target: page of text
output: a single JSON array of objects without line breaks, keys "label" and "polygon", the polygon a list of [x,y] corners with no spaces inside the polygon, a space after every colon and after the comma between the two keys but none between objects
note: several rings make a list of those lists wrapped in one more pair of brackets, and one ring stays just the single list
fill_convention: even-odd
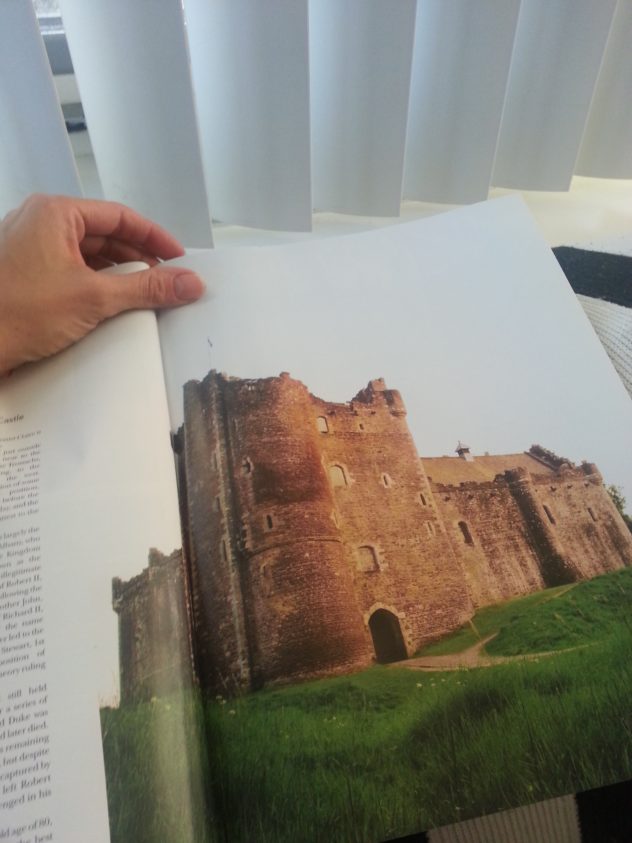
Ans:
[{"label": "page of text", "polygon": [[108,323],[82,343],[52,360],[17,372],[0,386],[0,840],[16,843],[107,843],[110,839],[99,712],[116,710],[120,698],[117,619],[112,600],[112,578],[128,581],[146,569],[150,548],[160,548],[167,555],[180,545],[177,499],[154,314],[131,314]]}]

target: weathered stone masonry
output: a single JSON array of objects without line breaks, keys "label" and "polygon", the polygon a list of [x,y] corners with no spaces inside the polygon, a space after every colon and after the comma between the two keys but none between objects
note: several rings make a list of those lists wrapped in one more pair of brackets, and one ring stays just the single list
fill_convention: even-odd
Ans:
[{"label": "weathered stone masonry", "polygon": [[181,551],[176,551],[167,557],[153,548],[149,553],[148,567],[135,577],[125,583],[116,577],[112,583],[113,606],[119,617],[119,656],[121,687],[121,701],[126,702],[166,695],[192,683],[192,652],[187,615],[187,602]]},{"label": "weathered stone masonry", "polygon": [[[322,401],[289,375],[245,381],[212,372],[201,382],[187,382],[184,391],[184,423],[175,438],[187,576],[180,579],[183,605],[188,602],[194,631],[196,667],[202,686],[217,693],[353,670],[375,661],[390,661],[413,654],[422,644],[462,625],[481,605],[632,564],[632,538],[605,489],[596,466],[584,463],[579,468],[538,446],[520,455],[474,457],[461,445],[457,457],[420,459],[407,425],[405,408],[399,393],[375,379],[346,405]],[[146,697],[151,682],[142,682],[140,664],[147,660],[152,636],[138,635],[130,645],[125,625],[144,626],[138,595],[146,587],[136,578],[126,585],[115,580],[116,608],[121,619],[122,700]]]}]

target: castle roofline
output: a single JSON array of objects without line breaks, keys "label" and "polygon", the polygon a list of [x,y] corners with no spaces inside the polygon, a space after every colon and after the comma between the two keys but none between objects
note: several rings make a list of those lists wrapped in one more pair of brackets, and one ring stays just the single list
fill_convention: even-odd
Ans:
[{"label": "castle roofline", "polygon": [[245,378],[234,376],[213,369],[201,380],[192,379],[185,384],[184,389],[197,391],[200,387],[207,387],[214,383],[219,384],[244,384],[253,387],[262,386],[268,384],[285,382],[290,383],[303,389],[315,400],[327,405],[353,408],[354,404],[361,404],[369,406],[376,403],[385,403],[393,415],[406,415],[406,410],[399,391],[387,388],[384,378],[376,378],[369,381],[366,387],[358,391],[354,397],[345,402],[333,402],[327,401],[310,392],[303,382],[291,376],[287,371],[282,371],[279,375],[262,378]]},{"label": "castle roofline", "polygon": [[[476,456],[470,461],[465,460],[457,456],[427,457],[421,457],[422,464],[427,475],[431,478],[433,482],[445,485],[457,485],[462,482],[486,482],[493,481],[497,475],[501,474],[510,469],[523,468],[533,475],[547,475],[552,477],[556,475],[557,467],[548,464],[529,451],[512,454]],[[567,460],[562,464],[568,464]]]},{"label": "castle roofline", "polygon": [[291,376],[289,372],[283,371],[276,375],[260,378],[252,378],[229,375],[225,372],[221,372],[215,369],[211,369],[202,380],[193,379],[187,382],[185,386],[192,384],[194,385],[207,384],[213,381],[225,383],[260,384],[267,382],[278,381],[290,381],[307,389],[303,382]]},{"label": "castle roofline", "polygon": [[164,554],[156,548],[150,548],[148,554],[148,565],[139,573],[125,581],[118,577],[112,578],[112,601],[115,612],[120,608],[122,601],[145,588],[149,580],[154,576],[171,569],[176,570],[182,563],[182,549],[177,549],[168,554]]}]

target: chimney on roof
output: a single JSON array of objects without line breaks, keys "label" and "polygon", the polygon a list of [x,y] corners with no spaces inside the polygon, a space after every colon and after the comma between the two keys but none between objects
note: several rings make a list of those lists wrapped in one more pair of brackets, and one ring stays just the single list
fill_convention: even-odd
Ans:
[{"label": "chimney on roof", "polygon": [[467,461],[473,461],[474,457],[471,455],[469,446],[466,445],[459,441],[455,450],[459,457]]}]

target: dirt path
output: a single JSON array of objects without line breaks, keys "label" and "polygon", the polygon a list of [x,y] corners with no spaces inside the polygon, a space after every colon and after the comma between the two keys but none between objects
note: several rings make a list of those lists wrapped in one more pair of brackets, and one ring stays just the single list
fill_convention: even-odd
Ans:
[{"label": "dirt path", "polygon": [[541,602],[544,603],[557,599],[558,599],[579,585],[579,582],[575,582],[569,584],[563,588],[557,593],[553,595],[546,598],[546,599]]},{"label": "dirt path", "polygon": [[[554,651],[512,656],[491,656],[482,653],[483,647],[499,633],[494,633],[469,648],[458,653],[436,656],[422,656],[392,663],[393,666],[425,671],[448,671],[465,668],[471,668],[486,667],[523,660],[535,660],[548,657],[580,648],[575,647]],[[591,645],[578,645],[582,647]]]},{"label": "dirt path", "polygon": [[[485,667],[522,660],[534,660],[547,657],[579,648],[573,647],[562,650],[512,656],[490,656],[481,652],[488,642],[495,638],[499,632],[495,632],[459,653],[437,656],[423,656],[392,663],[395,666],[417,670],[434,671],[448,671],[463,668]],[[578,583],[571,583],[556,594],[547,598],[549,600],[557,599],[578,585]]]},{"label": "dirt path", "polygon": [[436,671],[478,667],[497,662],[491,657],[481,654],[483,647],[498,633],[494,633],[465,650],[458,653],[434,656],[421,656],[394,663],[394,666],[420,670],[429,670]]}]

